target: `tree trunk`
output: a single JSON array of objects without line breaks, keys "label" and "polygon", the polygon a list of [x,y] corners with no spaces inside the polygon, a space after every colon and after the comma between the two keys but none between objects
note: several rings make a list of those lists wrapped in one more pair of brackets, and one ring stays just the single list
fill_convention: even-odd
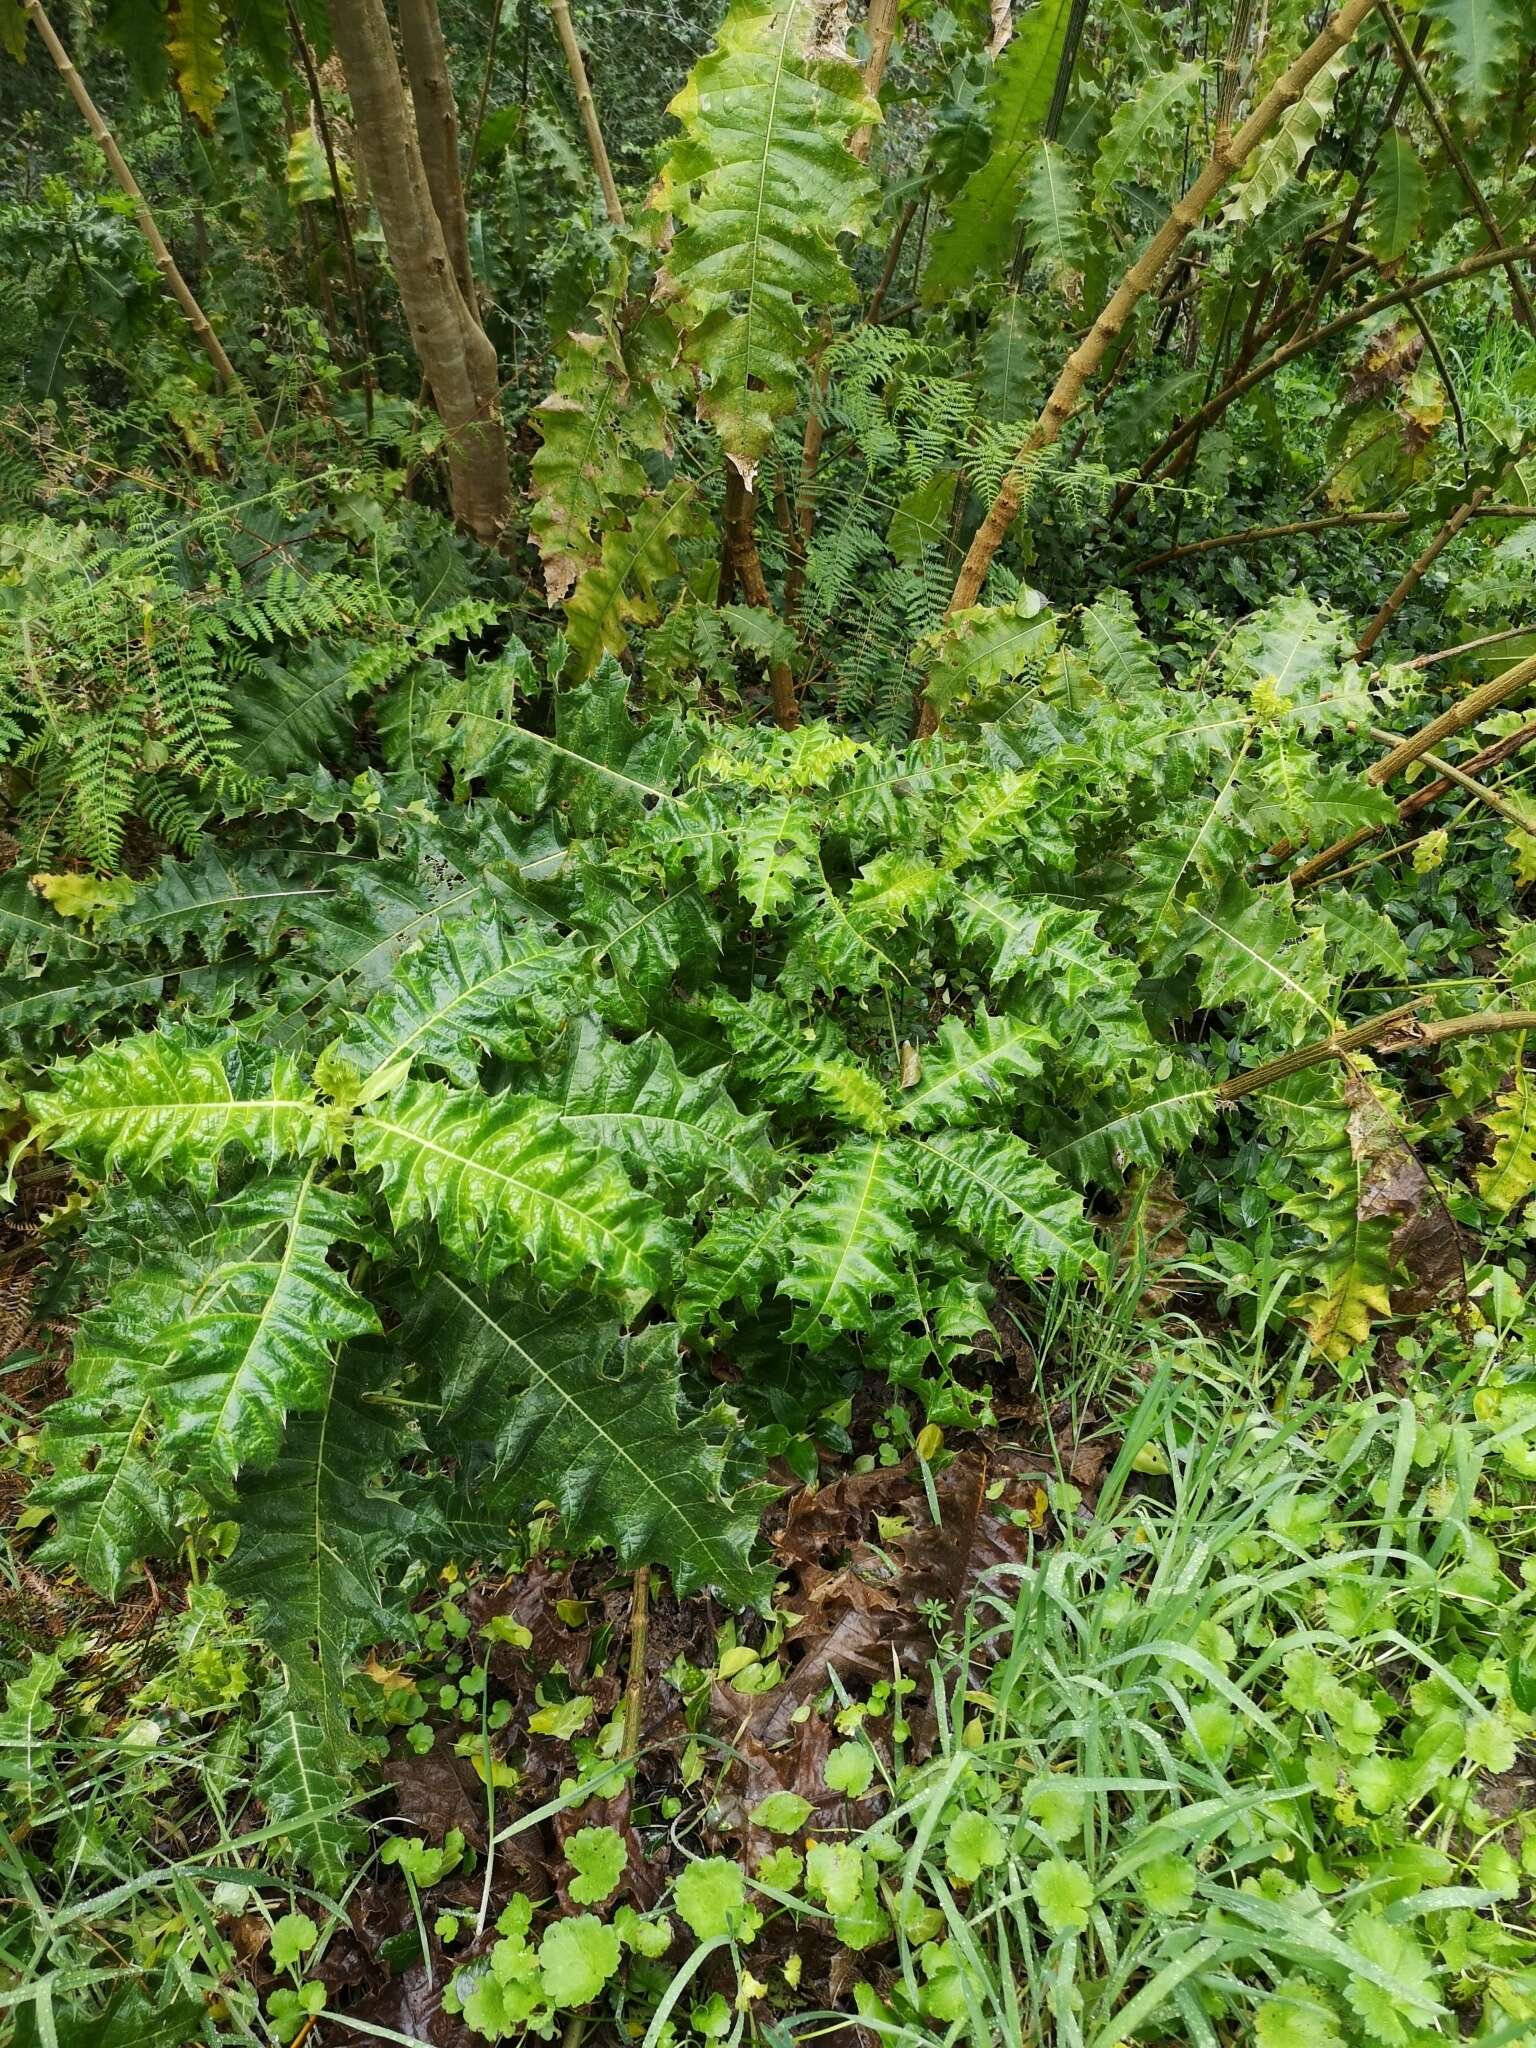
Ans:
[{"label": "tree trunk", "polygon": [[452,508],[460,524],[487,544],[497,541],[511,498],[506,446],[498,408],[498,370],[494,349],[455,278],[453,262],[437,213],[382,0],[330,0],[333,37],[346,74],[354,112],[355,141],[380,218],[415,350],[446,429]]},{"label": "tree trunk", "polygon": [[399,0],[399,25],[406,72],[413,105],[416,131],[431,196],[452,264],[454,276],[467,306],[478,316],[478,304],[469,254],[467,211],[460,171],[457,111],[436,0]]}]

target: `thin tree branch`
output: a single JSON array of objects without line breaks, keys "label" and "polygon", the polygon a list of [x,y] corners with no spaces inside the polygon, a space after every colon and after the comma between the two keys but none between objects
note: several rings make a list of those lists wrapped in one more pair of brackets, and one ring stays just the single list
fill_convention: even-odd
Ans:
[{"label": "thin tree branch", "polygon": [[497,54],[502,17],[507,0],[493,0],[485,60],[475,107],[474,122],[464,179],[465,192],[469,192],[479,155],[480,145]]},{"label": "thin tree branch", "polygon": [[1426,315],[1416,301],[1410,301],[1407,308],[1409,316],[1420,333],[1446,391],[1453,413],[1465,482],[1470,483],[1470,455],[1467,423],[1454,376],[1437,336]]},{"label": "thin tree branch", "polygon": [[[1407,40],[1392,0],[1381,0],[1383,17],[1400,65],[1411,81],[1440,142],[1447,159],[1466,192],[1495,250],[1507,247],[1498,222],[1458,146],[1415,53]],[[1522,326],[1536,334],[1536,310],[1517,267],[1511,266],[1508,273],[1511,291]]]},{"label": "thin tree branch", "polygon": [[[1347,527],[1411,524],[1425,515],[1403,508],[1377,510],[1347,511],[1266,527],[1257,527],[1199,539],[1165,549],[1134,564],[1126,573],[1134,575],[1152,571],[1177,560],[1218,549],[1254,545],[1278,539]],[[1536,507],[1500,504],[1474,506],[1468,516],[1472,518],[1499,518],[1515,520],[1536,518]],[[1409,666],[1422,666],[1446,656],[1431,656]],[[1515,632],[1528,632],[1536,629],[1526,627]]]},{"label": "thin tree branch", "polygon": [[[1448,762],[1433,752],[1426,750],[1421,757],[1442,778],[1461,788],[1508,823],[1536,839],[1536,826],[1507,801],[1478,781],[1465,770]],[[1384,730],[1372,728],[1372,737],[1385,745],[1401,744],[1401,737]]]},{"label": "thin tree branch", "polygon": [[88,128],[106,158],[115,179],[131,204],[137,224],[148,245],[164,286],[182,310],[222,384],[231,391],[244,391],[243,383],[170,252],[154,216],[115,139],[38,0],[22,0],[25,8]]},{"label": "thin tree branch", "polygon": [[575,92],[579,114],[610,222],[619,228],[625,224],[625,217],[599,121],[583,57],[571,19],[568,0],[548,0]]},{"label": "thin tree branch", "polygon": [[[1415,657],[1404,664],[1407,668],[1416,670],[1432,666],[1461,655],[1536,633],[1536,627],[1528,624],[1485,635],[1444,650]],[[1536,508],[1520,508],[1525,512],[1536,515]]]},{"label": "thin tree branch", "polygon": [[642,1726],[648,1642],[650,1567],[642,1566],[636,1570],[632,1583],[632,1596],[629,1631],[629,1644],[621,1757],[632,1759],[638,1751]]},{"label": "thin tree branch", "polygon": [[[775,610],[766,583],[755,537],[756,494],[745,482],[735,464],[727,460],[725,467],[725,495],[723,545],[725,571],[748,605],[771,613]],[[770,658],[769,667],[771,700],[776,724],[783,730],[794,730],[801,722],[794,677],[788,662]]]},{"label": "thin tree branch", "polygon": [[[1431,752],[1437,752],[1442,742],[1476,721],[1515,692],[1536,679],[1536,656],[1514,664],[1500,676],[1476,689],[1372,765],[1363,778],[1368,787],[1382,787],[1414,761]],[[1367,828],[1329,846],[1296,867],[1288,877],[1294,890],[1310,885],[1381,828]]]},{"label": "thin tree branch", "polygon": [[320,82],[303,24],[293,0],[288,0],[287,15],[291,35],[304,73],[315,127],[319,136],[327,164],[333,213],[359,339],[366,425],[372,433],[374,398],[371,336],[352,229],[343,194],[331,127],[324,105]]},{"label": "thin tree branch", "polygon": [[[1363,828],[1332,846],[1290,876],[1293,890],[1315,884],[1340,860],[1387,829],[1384,823]],[[1499,765],[1536,739],[1536,725],[1528,725],[1493,742],[1465,764],[1467,772],[1480,772]],[[1448,794],[1456,786],[1448,776],[1442,775],[1417,789],[1398,803],[1395,823],[1401,825]]]},{"label": "thin tree branch", "polygon": [[[1124,276],[1084,339],[1068,358],[1033,429],[1023,442],[966,554],[948,609],[951,615],[976,603],[989,568],[1020,510],[1027,481],[1027,459],[1055,442],[1080,403],[1084,389],[1141,299],[1153,286],[1226,183],[1334,55],[1349,43],[1377,0],[1348,0],[1313,43],[1288,67],[1230,140],[1219,140],[1210,159]],[[927,735],[936,728],[936,712],[925,697],[919,732]]]},{"label": "thin tree branch", "polygon": [[1412,302],[1430,292],[1501,265],[1507,268],[1518,261],[1536,258],[1536,240],[1509,249],[1481,251],[1445,269],[1383,292],[1310,332],[1295,336],[1231,381],[1169,434],[1143,463],[1135,481],[1122,486],[1110,508],[1108,518],[1113,521],[1142,484],[1152,479],[1189,439],[1211,424],[1235,401],[1290,362],[1383,311]]},{"label": "thin tree branch", "polygon": [[1397,584],[1362,632],[1355,646],[1356,658],[1365,658],[1443,551],[1492,495],[1493,484],[1486,483],[1477,487],[1469,498],[1462,502],[1443,524],[1430,542],[1407,568]]},{"label": "thin tree branch", "polygon": [[892,234],[880,277],[865,310],[865,324],[879,324],[884,302],[895,276],[907,234],[917,211],[918,202],[915,197],[905,202]]}]

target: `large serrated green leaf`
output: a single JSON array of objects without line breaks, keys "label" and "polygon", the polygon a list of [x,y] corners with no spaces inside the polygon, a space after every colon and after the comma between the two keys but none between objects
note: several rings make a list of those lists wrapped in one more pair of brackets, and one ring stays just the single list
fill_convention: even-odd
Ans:
[{"label": "large serrated green leaf", "polygon": [[1243,176],[1229,197],[1222,214],[1222,223],[1247,225],[1259,217],[1298,178],[1330,114],[1341,81],[1353,62],[1353,51],[1346,46],[1318,70],[1302,94],[1283,113],[1248,162]]},{"label": "large serrated green leaf", "polygon": [[462,1087],[472,1087],[485,1055],[524,1059],[532,1054],[533,1038],[550,1035],[580,1002],[588,951],[573,940],[529,926],[509,932],[493,921],[464,919],[446,925],[418,951],[406,957],[392,981],[346,1029],[334,1050],[364,1077],[402,1065],[437,1068]]},{"label": "large serrated green leaf", "polygon": [[[151,1374],[158,1363],[159,1351],[152,1349],[136,1363],[123,1354],[84,1389],[50,1406],[41,1447],[53,1473],[38,1490],[37,1501],[54,1512],[58,1528],[39,1554],[39,1562],[68,1561],[101,1595],[116,1599],[134,1565],[166,1544],[173,1516],[173,1492],[153,1454],[154,1411]],[[125,1331],[120,1351],[126,1355],[134,1334]]]},{"label": "large serrated green leaf", "polygon": [[226,68],[222,39],[223,19],[216,0],[174,0],[167,47],[181,95],[189,111],[208,128],[226,91]]},{"label": "large serrated green leaf", "polygon": [[1445,52],[1456,98],[1473,121],[1483,118],[1502,78],[1521,49],[1519,0],[1426,0],[1426,12],[1437,25],[1436,48]]},{"label": "large serrated green leaf", "polygon": [[1006,1016],[996,1016],[983,1008],[968,1022],[949,1017],[940,1028],[937,1045],[924,1052],[922,1077],[900,1097],[901,1117],[919,1132],[943,1125],[989,1121],[1006,1112],[1016,1093],[1016,1081],[1040,1074],[1044,1032]]},{"label": "large serrated green leaf", "polygon": [[529,1262],[531,1278],[554,1289],[579,1288],[606,1293],[637,1311],[659,1291],[676,1258],[676,1236],[655,1201],[635,1191],[614,1160],[600,1156],[573,1138],[554,1108],[528,1097],[484,1097],[413,1081],[353,1121],[351,1136],[359,1167],[379,1170],[385,1199],[397,1227],[432,1220],[445,1247],[466,1271],[486,1283],[519,1258]]},{"label": "large serrated green leaf", "polygon": [[1052,1271],[1069,1277],[1086,1268],[1099,1270],[1100,1257],[1079,1199],[1022,1140],[1010,1133],[981,1130],[948,1130],[910,1143],[930,1203],[944,1213],[951,1226],[983,1247],[990,1257],[1026,1280]]},{"label": "large serrated green leaf", "polygon": [[312,1411],[329,1396],[333,1347],[378,1329],[377,1317],[328,1259],[338,1240],[361,1241],[367,1234],[344,1197],[319,1183],[313,1167],[305,1176],[279,1175],[241,1190],[214,1209],[208,1272],[163,1336],[167,1357],[154,1394],[165,1449],[191,1470],[231,1481],[243,1465],[267,1465],[279,1452],[289,1411]]},{"label": "large serrated green leaf", "polygon": [[779,1292],[797,1305],[790,1338],[821,1349],[841,1331],[869,1329],[876,1299],[894,1296],[902,1285],[902,1261],[917,1248],[916,1219],[922,1197],[912,1164],[901,1141],[852,1139],[819,1162],[792,1212],[788,1270],[780,1280]]},{"label": "large serrated green leaf", "polygon": [[852,284],[836,238],[861,227],[871,207],[873,183],[846,145],[854,131],[880,118],[853,65],[817,51],[818,10],[811,0],[734,0],[715,42],[668,109],[682,128],[663,171],[664,190],[680,227],[665,263],[687,354],[706,379],[698,407],[748,479],[771,442],[774,420],[792,407],[804,376],[810,341],[805,308],[837,306],[852,296]]},{"label": "large serrated green leaf", "polygon": [[234,1503],[240,1532],[233,1555],[218,1569],[218,1582],[231,1599],[248,1610],[256,1630],[285,1665],[290,1701],[318,1724],[331,1755],[345,1747],[347,1718],[342,1695],[349,1664],[359,1648],[388,1634],[391,1620],[380,1598],[378,1575],[384,1559],[408,1541],[408,1528],[392,1507],[384,1476],[397,1468],[408,1438],[390,1410],[378,1398],[375,1362],[356,1350],[330,1359],[315,1411],[293,1419],[280,1456],[265,1470],[244,1474]]},{"label": "large serrated green leaf", "polygon": [[1405,254],[1415,241],[1429,196],[1428,180],[1413,145],[1401,129],[1395,128],[1382,137],[1375,169],[1370,180],[1371,209],[1366,234],[1372,253],[1383,263],[1393,263]]},{"label": "large serrated green leaf", "polygon": [[406,1327],[403,1340],[436,1367],[449,1407],[491,1440],[492,1464],[480,1484],[510,1521],[546,1498],[556,1501],[569,1540],[608,1542],[624,1564],[653,1562],[665,1565],[680,1596],[709,1584],[734,1602],[758,1603],[766,1589],[765,1574],[748,1562],[759,1520],[756,1502],[735,1505],[723,1491],[723,1414],[686,1418],[680,1411],[676,1332],[656,1325],[629,1339],[591,1306],[565,1304],[547,1315],[504,1291],[487,1301],[448,1276],[439,1276]]},{"label": "large serrated green leaf", "polygon": [[1020,198],[1018,218],[1022,242],[1055,289],[1071,292],[1088,257],[1088,230],[1072,162],[1057,145],[1042,140],[1038,145]]},{"label": "large serrated green leaf", "polygon": [[50,1089],[29,1095],[27,1107],[42,1141],[88,1172],[102,1175],[123,1169],[149,1181],[212,1184],[224,1153],[238,1150],[267,1165],[315,1154],[326,1144],[326,1119],[295,1058],[248,1044],[232,1035],[217,1041],[186,1027],[176,1027],[119,1041],[55,1069]]},{"label": "large serrated green leaf", "polygon": [[1149,1086],[1110,1089],[1081,1116],[1070,1136],[1041,1151],[1042,1162],[1079,1186],[1092,1182],[1113,1187],[1122,1177],[1127,1166],[1149,1167],[1186,1148],[1219,1104],[1214,1085],[1183,1065],[1174,1074]]},{"label": "large serrated green leaf", "polygon": [[363,1827],[350,1817],[357,1800],[348,1768],[350,1745],[338,1744],[335,1728],[327,1728],[312,1710],[280,1692],[267,1703],[256,1731],[257,1766],[251,1790],[320,1886],[335,1894],[343,1889],[352,1870]]},{"label": "large serrated green leaf", "polygon": [[667,1041],[654,1032],[630,1044],[619,1043],[588,1017],[577,1026],[562,1070],[542,1095],[558,1109],[564,1123],[584,1145],[619,1158],[660,1197],[680,1198],[693,1207],[712,1191],[729,1186],[750,1197],[761,1187],[775,1156],[765,1136],[766,1114],[744,1115],[728,1093],[721,1069],[696,1078],[682,1073]]},{"label": "large serrated green leaf", "polygon": [[1151,73],[1114,110],[1094,164],[1093,185],[1101,204],[1113,198],[1121,185],[1137,178],[1159,184],[1157,155],[1182,138],[1190,109],[1196,100],[1206,68],[1198,61],[1185,61]]}]

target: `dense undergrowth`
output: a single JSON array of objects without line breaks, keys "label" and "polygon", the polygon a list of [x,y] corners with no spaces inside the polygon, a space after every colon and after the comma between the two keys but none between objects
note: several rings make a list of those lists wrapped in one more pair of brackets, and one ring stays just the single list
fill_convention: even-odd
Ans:
[{"label": "dense undergrowth", "polygon": [[[1527,2041],[1536,2027],[1532,1427],[1536,808],[1527,794],[1536,364],[1527,0],[1221,11],[807,3],[499,9],[358,5],[115,7],[93,21],[0,0],[19,150],[0,191],[9,316],[0,335],[0,1104],[4,1581],[0,1588],[0,2027],[41,2048],[522,2039],[1373,2048]],[[65,36],[154,210],[148,229],[95,144],[60,127]]]}]

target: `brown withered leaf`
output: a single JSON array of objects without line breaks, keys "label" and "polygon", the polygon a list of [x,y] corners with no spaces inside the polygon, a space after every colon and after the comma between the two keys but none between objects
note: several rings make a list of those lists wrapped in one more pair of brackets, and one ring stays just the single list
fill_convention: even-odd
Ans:
[{"label": "brown withered leaf", "polygon": [[1366,345],[1343,399],[1345,406],[1354,407],[1380,396],[1388,387],[1403,382],[1416,368],[1425,346],[1423,334],[1411,321],[1400,321],[1373,336]]},{"label": "brown withered leaf", "polygon": [[1457,1225],[1426,1171],[1360,1073],[1348,1071],[1344,1083],[1351,1153],[1363,1169],[1358,1211],[1363,1221],[1383,1217],[1394,1224],[1389,1250],[1394,1273],[1407,1276],[1391,1286],[1393,1310],[1400,1314],[1421,1312],[1452,1291],[1465,1299],[1466,1277],[1461,1241]]},{"label": "brown withered leaf", "polygon": [[451,1829],[458,1828],[472,1847],[483,1850],[485,1842],[485,1792],[471,1766],[440,1742],[423,1756],[410,1752],[387,1758],[381,1769],[395,1791],[397,1815],[409,1832],[418,1832],[431,1842],[440,1843]]},{"label": "brown withered leaf", "polygon": [[491,1677],[505,1685],[526,1672],[547,1673],[558,1664],[573,1681],[582,1678],[590,1662],[593,1630],[589,1620],[572,1627],[558,1614],[559,1603],[568,1603],[572,1613],[581,1600],[572,1565],[539,1556],[506,1580],[477,1584],[468,1597],[467,1608],[478,1629],[500,1615],[528,1630],[532,1640],[526,1651],[504,1643],[493,1646],[490,1662]]},{"label": "brown withered leaf", "polygon": [[1175,1189],[1171,1175],[1161,1171],[1144,1184],[1126,1186],[1115,1219],[1119,1234],[1121,1271],[1134,1262],[1144,1267],[1145,1283],[1137,1303],[1144,1313],[1156,1313],[1178,1289],[1173,1274],[1188,1249],[1188,1238],[1183,1226],[1189,1211]]},{"label": "brown withered leaf", "polygon": [[[824,1487],[804,1490],[790,1502],[784,1526],[773,1540],[781,1568],[791,1580],[784,1604],[799,1617],[783,1639],[782,1654],[792,1666],[783,1686],[753,1699],[743,1717],[743,1733],[769,1748],[788,1740],[797,1711],[813,1699],[834,1671],[843,1679],[874,1681],[900,1671],[922,1678],[934,1639],[924,1609],[953,1626],[982,1573],[995,1565],[1025,1561],[1048,1518],[1045,1471],[1018,1452],[998,1451],[990,1459],[968,1450],[932,1476],[941,1517],[935,1526],[915,1462],[841,1476]],[[996,1500],[987,1496],[1001,1482]]]}]

